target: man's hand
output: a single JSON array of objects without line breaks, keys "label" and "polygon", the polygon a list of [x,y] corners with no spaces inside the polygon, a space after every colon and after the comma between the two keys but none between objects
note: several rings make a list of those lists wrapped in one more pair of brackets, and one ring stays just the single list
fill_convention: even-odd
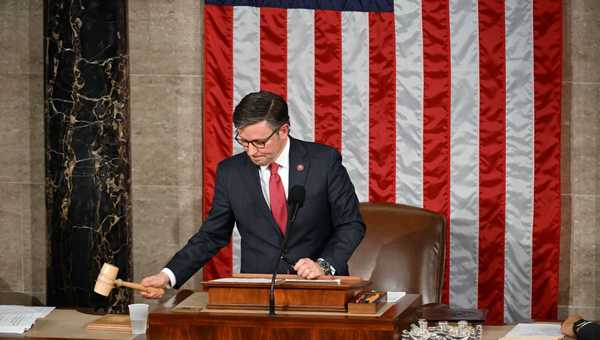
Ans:
[{"label": "man's hand", "polygon": [[[158,272],[160,273],[150,276],[146,277],[140,282],[144,287],[166,288],[170,282],[169,278],[166,273],[162,272]],[[154,290],[150,292],[142,292],[141,294],[144,298],[151,299],[159,299],[164,295],[164,290]]]},{"label": "man's hand", "polygon": [[576,336],[573,331],[573,326],[575,322],[581,319],[583,319],[580,315],[574,314],[576,315],[571,315],[567,317],[568,318],[564,320],[561,325],[561,332],[566,335],[574,338]]},{"label": "man's hand", "polygon": [[308,258],[302,258],[294,265],[294,269],[301,278],[308,279],[315,279],[325,274],[319,264],[315,262]]}]

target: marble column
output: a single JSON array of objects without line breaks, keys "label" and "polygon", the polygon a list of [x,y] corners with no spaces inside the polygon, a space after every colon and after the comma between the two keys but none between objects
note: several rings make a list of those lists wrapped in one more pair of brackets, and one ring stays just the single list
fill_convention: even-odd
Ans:
[{"label": "marble column", "polygon": [[46,152],[46,201],[49,246],[47,304],[60,307],[105,307],[111,312],[123,312],[132,298],[132,292],[125,289],[114,289],[108,298],[95,294],[93,288],[100,268],[105,261],[120,267],[119,278],[130,280],[132,276],[131,250],[129,104],[127,22],[127,0],[46,0],[44,5],[45,41],[45,124]]},{"label": "marble column", "polygon": [[576,313],[588,319],[600,320],[600,234],[597,227],[600,222],[600,53],[600,2],[595,0],[567,1],[563,0],[564,53],[563,58],[563,132],[563,150],[567,152],[569,158],[562,171],[568,177],[563,179],[564,184],[562,189],[563,203],[570,209],[567,223],[562,223],[561,240],[565,245],[561,248],[562,267],[559,306],[560,316]]}]

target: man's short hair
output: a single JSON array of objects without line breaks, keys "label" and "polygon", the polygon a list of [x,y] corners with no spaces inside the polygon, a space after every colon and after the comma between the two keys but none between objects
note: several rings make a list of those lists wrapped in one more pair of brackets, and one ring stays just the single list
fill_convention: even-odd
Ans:
[{"label": "man's short hair", "polygon": [[250,125],[265,121],[269,124],[271,128],[276,129],[289,122],[288,107],[284,99],[280,96],[271,92],[265,91],[260,91],[247,94],[239,103],[235,108],[233,116],[234,127],[238,129]]}]

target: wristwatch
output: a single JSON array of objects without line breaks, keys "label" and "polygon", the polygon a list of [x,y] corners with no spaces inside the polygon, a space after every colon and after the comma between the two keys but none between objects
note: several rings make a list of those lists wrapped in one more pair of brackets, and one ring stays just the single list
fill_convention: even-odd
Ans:
[{"label": "wristwatch", "polygon": [[573,332],[576,336],[579,334],[579,330],[591,322],[584,319],[580,319],[576,321],[575,321],[573,325]]},{"label": "wristwatch", "polygon": [[321,258],[317,259],[317,262],[323,271],[325,275],[335,275],[336,270],[335,269],[332,265],[328,264],[330,263],[325,260],[326,259]]}]

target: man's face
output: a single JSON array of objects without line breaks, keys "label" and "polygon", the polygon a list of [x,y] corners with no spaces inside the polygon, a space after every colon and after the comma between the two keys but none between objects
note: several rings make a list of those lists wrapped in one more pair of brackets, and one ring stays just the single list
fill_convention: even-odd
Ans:
[{"label": "man's face", "polygon": [[[238,129],[238,134],[237,138],[240,142],[253,163],[259,166],[267,165],[275,161],[283,149],[287,137],[289,132],[289,125],[285,124],[277,130],[273,130],[265,120],[261,122],[246,126]],[[264,143],[264,147],[256,147],[263,145]]]}]

